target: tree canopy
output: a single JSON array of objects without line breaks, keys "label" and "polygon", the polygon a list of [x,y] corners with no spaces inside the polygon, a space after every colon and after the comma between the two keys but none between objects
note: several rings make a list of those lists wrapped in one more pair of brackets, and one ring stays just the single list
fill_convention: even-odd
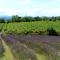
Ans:
[{"label": "tree canopy", "polygon": [[17,15],[12,16],[10,19],[8,19],[6,20],[2,18],[2,20],[0,17],[0,23],[5,23],[5,22],[9,23],[12,22],[26,22],[39,21],[60,21],[60,16],[53,17],[55,16],[49,17],[44,16],[40,17],[38,16],[34,17],[30,16],[21,17]]}]

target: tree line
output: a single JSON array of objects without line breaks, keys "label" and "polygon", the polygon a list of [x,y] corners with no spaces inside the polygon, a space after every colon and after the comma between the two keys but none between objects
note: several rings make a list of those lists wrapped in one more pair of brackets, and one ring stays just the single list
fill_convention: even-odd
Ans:
[{"label": "tree line", "polygon": [[44,16],[42,17],[38,17],[40,16],[33,17],[29,16],[21,17],[17,15],[16,15],[14,16],[13,16],[9,19],[5,20],[4,18],[0,18],[0,23],[5,23],[5,22],[9,23],[12,22],[26,22],[39,21],[60,21],[60,16],[53,17],[55,16],[49,17]]}]

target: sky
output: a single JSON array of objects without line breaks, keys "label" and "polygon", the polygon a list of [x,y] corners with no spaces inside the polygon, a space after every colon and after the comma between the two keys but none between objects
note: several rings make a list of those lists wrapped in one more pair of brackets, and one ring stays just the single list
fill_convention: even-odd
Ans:
[{"label": "sky", "polygon": [[0,0],[0,15],[6,15],[10,16],[14,15],[25,16],[60,16],[60,0]]}]

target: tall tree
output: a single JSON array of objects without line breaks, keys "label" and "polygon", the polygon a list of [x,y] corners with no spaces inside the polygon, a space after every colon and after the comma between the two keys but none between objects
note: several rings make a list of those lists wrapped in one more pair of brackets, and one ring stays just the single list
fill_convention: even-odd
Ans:
[{"label": "tall tree", "polygon": [[20,17],[17,15],[13,16],[12,17],[12,22],[20,22],[21,17]]}]

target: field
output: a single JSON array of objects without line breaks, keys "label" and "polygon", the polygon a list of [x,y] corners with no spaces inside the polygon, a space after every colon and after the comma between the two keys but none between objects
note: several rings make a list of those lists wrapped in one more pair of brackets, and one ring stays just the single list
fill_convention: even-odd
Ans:
[{"label": "field", "polygon": [[[60,26],[60,21],[36,21],[34,22],[24,22],[16,23],[18,22],[12,23],[0,23],[0,60],[60,60],[60,36],[49,36],[45,35],[47,34],[47,28],[52,27],[53,27],[54,30],[56,30],[56,32],[60,33],[60,28],[59,24]],[[42,36],[41,34],[42,32]]]},{"label": "field", "polygon": [[33,35],[24,35],[26,36],[21,35],[17,35],[17,36],[12,35],[8,34],[10,35],[1,35],[2,40],[2,44],[4,49],[3,53],[4,52],[0,59],[3,60],[60,60],[60,46],[59,48],[60,44],[60,37],[58,36],[47,36]]},{"label": "field", "polygon": [[[44,34],[45,31],[46,32],[47,28],[51,27],[57,31],[59,34],[60,32],[60,21],[36,21],[34,22],[27,22],[15,23],[7,23],[9,24],[5,23],[4,25],[4,23],[0,24],[1,25],[0,29],[1,31],[1,26],[2,28],[2,30],[7,33],[15,34],[28,33],[37,33]],[[3,28],[2,26],[3,25]],[[48,33],[45,33],[46,34]]]}]

